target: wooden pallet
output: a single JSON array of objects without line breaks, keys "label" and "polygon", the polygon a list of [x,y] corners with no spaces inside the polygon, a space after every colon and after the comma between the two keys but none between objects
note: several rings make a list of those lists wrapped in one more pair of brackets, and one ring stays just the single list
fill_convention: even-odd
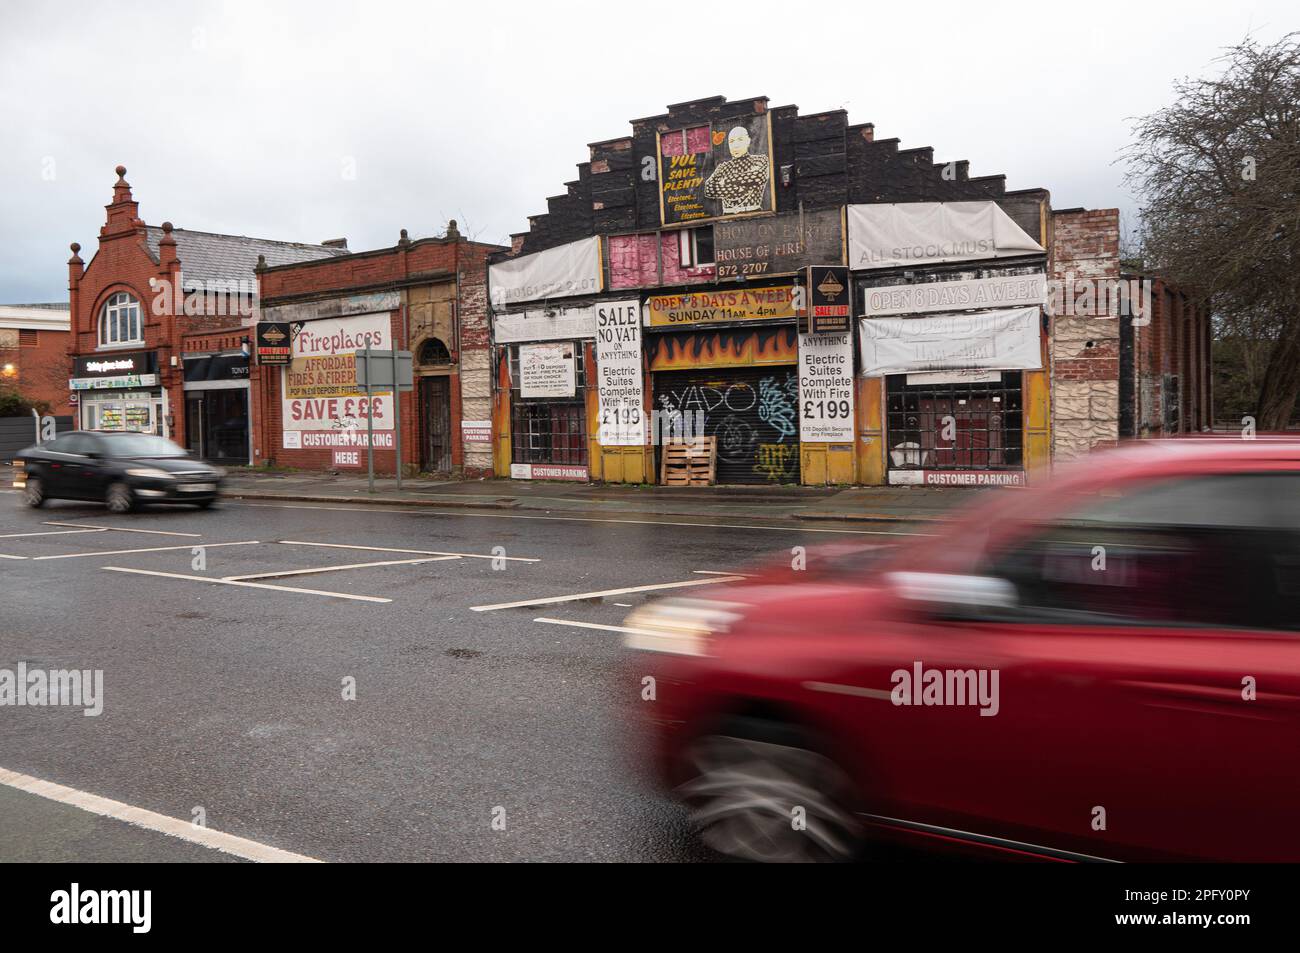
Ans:
[{"label": "wooden pallet", "polygon": [[716,478],[716,442],[714,436],[696,438],[692,444],[668,444],[662,448],[660,482],[664,486],[695,486],[714,485]]}]

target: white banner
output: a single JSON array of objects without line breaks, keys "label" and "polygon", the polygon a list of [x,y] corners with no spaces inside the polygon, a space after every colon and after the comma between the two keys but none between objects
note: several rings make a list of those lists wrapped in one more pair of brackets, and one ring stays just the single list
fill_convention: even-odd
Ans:
[{"label": "white banner", "polygon": [[1033,307],[977,313],[937,315],[923,318],[882,318],[864,319],[859,322],[863,376],[878,376],[891,374],[971,368],[988,370],[1041,369],[1040,308]]},{"label": "white banner", "polygon": [[853,425],[854,394],[851,332],[841,334],[799,335],[799,377],[800,441],[813,443],[850,443],[854,442]]},{"label": "white banner", "polygon": [[1046,275],[1040,272],[1032,275],[1006,275],[975,279],[862,288],[861,316],[870,317],[882,315],[970,310],[1046,304]]},{"label": "white banner", "polygon": [[641,339],[642,339],[640,305],[637,299],[596,304],[596,356],[598,376],[599,424],[599,443],[603,446],[643,446],[646,442],[647,430],[645,422]]},{"label": "white banner", "polygon": [[596,293],[602,290],[599,235],[553,248],[490,265],[489,270],[490,299],[494,308],[502,308],[511,304],[544,299]]},{"label": "white banner", "polygon": [[[366,438],[368,401],[364,389],[355,386],[355,351],[367,347],[383,350],[392,349],[391,317],[387,313],[306,321],[293,337],[291,364],[282,371],[282,421],[284,430],[330,432],[335,445],[355,446]],[[375,391],[373,395],[373,428],[376,433],[376,446],[380,445],[379,432],[391,432],[394,426],[392,396],[390,391]]]},{"label": "white banner", "polygon": [[847,207],[850,267],[854,269],[889,268],[1043,253],[1044,249],[1028,235],[993,201],[971,202],[880,204],[852,205]]},{"label": "white banner", "polygon": [[519,349],[520,389],[522,398],[574,397],[576,392],[575,347],[580,346],[570,342],[565,343],[521,345]]},{"label": "white banner", "polygon": [[559,308],[532,310],[510,313],[494,313],[492,319],[494,341],[499,344],[560,340],[595,337],[596,331],[596,312],[594,307],[577,308]]}]

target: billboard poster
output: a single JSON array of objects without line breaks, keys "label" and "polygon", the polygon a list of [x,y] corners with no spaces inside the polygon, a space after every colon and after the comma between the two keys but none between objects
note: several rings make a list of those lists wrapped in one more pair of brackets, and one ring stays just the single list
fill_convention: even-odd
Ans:
[{"label": "billboard poster", "polygon": [[603,446],[643,446],[646,442],[642,361],[640,303],[635,299],[625,301],[601,303],[596,306],[596,355],[598,375],[599,443]]},{"label": "billboard poster", "polygon": [[596,329],[594,308],[589,306],[574,308],[552,308],[493,314],[492,321],[494,341],[499,344],[532,342],[594,337]]},{"label": "billboard poster", "polygon": [[774,216],[717,222],[713,227],[715,259],[718,279],[799,273],[809,261],[840,264],[844,256],[842,213],[839,208],[818,211],[782,213]]},{"label": "billboard poster", "polygon": [[[294,326],[291,363],[282,372],[282,404],[283,430],[301,433],[295,441],[300,449],[366,447],[370,404],[363,388],[356,387],[355,351],[367,347],[386,350],[393,348],[389,314],[373,314],[350,317],[313,320]],[[372,394],[375,447],[386,448],[394,446],[392,393],[378,390]]]},{"label": "billboard poster", "polygon": [[890,317],[863,319],[859,322],[863,376],[966,369],[995,370],[1040,369],[1042,365],[1040,338],[1041,308],[1031,307],[996,311],[947,314],[913,318]]},{"label": "billboard poster", "polygon": [[702,291],[649,297],[646,303],[649,327],[662,327],[706,323],[775,319],[793,319],[799,316],[801,301],[793,284],[766,288],[739,288],[722,291]]},{"label": "billboard poster", "polygon": [[716,120],[712,123],[658,134],[661,223],[669,225],[703,222],[727,216],[772,211],[774,207],[770,117],[765,113]]},{"label": "billboard poster", "polygon": [[600,236],[594,236],[541,251],[489,265],[490,301],[494,309],[501,309],[514,303],[595,293],[602,289]]},{"label": "billboard poster", "polygon": [[520,391],[521,398],[573,398],[576,392],[576,374],[575,345],[572,341],[559,343],[519,345]]},{"label": "billboard poster", "polygon": [[862,287],[860,314],[865,317],[899,314],[908,314],[1046,304],[1046,276],[1042,271],[1024,275],[1000,275],[981,278],[871,287]]},{"label": "billboard poster", "polygon": [[806,334],[799,337],[799,375],[800,441],[813,443],[852,443],[854,439],[854,400],[852,334],[846,332],[838,334]]},{"label": "billboard poster", "polygon": [[991,200],[941,203],[860,204],[847,206],[849,264],[853,269],[894,268],[940,263],[1043,254],[1044,248],[1021,229],[1011,217]]}]

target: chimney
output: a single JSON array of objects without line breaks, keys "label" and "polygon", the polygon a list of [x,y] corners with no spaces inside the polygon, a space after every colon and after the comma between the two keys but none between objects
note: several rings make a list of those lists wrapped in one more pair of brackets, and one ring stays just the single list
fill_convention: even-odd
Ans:
[{"label": "chimney", "polygon": [[321,245],[325,247],[344,249],[348,249],[348,243],[346,237],[342,238],[336,238],[322,241]]}]

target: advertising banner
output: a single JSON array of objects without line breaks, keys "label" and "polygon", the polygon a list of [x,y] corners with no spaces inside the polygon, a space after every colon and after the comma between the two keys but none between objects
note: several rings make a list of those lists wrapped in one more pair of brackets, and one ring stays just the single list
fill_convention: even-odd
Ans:
[{"label": "advertising banner", "polygon": [[841,210],[837,208],[812,212],[789,212],[773,216],[717,222],[714,226],[714,253],[718,279],[798,273],[808,262],[842,263],[844,254]]},{"label": "advertising banner", "polygon": [[625,301],[604,303],[596,305],[596,355],[598,379],[599,426],[599,443],[603,446],[641,446],[646,443],[647,431],[644,412],[644,390],[642,364],[640,303],[635,299]]},{"label": "advertising banner", "polygon": [[864,319],[859,322],[863,377],[964,368],[990,370],[1041,369],[1040,308],[1032,307],[977,313],[937,315],[923,318],[882,318]]},{"label": "advertising banner", "polygon": [[494,308],[501,308],[514,303],[595,293],[602,291],[599,235],[491,265],[489,269],[490,300]]},{"label": "advertising banner", "polygon": [[1029,275],[1007,275],[974,279],[876,287],[865,287],[860,290],[860,315],[866,317],[887,315],[997,308],[1046,304],[1046,277],[1043,272]]},{"label": "advertising banner", "polygon": [[646,302],[648,326],[663,327],[694,324],[788,318],[799,317],[799,305],[793,284],[778,287],[694,292],[649,297]]},{"label": "advertising banner", "polygon": [[808,293],[808,332],[815,334],[830,334],[851,333],[851,313],[849,287],[849,270],[846,266],[834,265],[814,265],[807,268]]},{"label": "advertising banner", "polygon": [[520,391],[522,398],[573,398],[576,392],[576,367],[574,350],[575,346],[571,341],[562,343],[521,345],[519,349]]},{"label": "advertising banner", "polygon": [[280,322],[257,322],[255,334],[255,352],[257,363],[266,366],[288,366],[292,360],[291,339],[291,323],[282,321]]},{"label": "advertising banner", "polygon": [[[366,446],[368,401],[363,389],[356,386],[355,350],[366,348],[390,349],[393,343],[388,313],[352,317],[317,320],[303,323],[293,336],[291,364],[282,372],[282,413],[284,430],[301,432],[295,442],[300,449]],[[373,423],[376,447],[385,448],[394,446],[392,393],[376,391],[373,395]]]},{"label": "advertising banner", "polygon": [[816,443],[853,443],[854,398],[852,339],[851,331],[839,334],[806,334],[799,337],[799,375],[800,441]]},{"label": "advertising banner", "polygon": [[661,222],[666,225],[701,222],[726,216],[773,210],[773,194],[770,116],[764,113],[718,120],[711,124],[661,133],[658,137]]},{"label": "advertising banner", "polygon": [[500,344],[593,338],[596,332],[596,315],[594,307],[540,309],[509,313],[495,313],[492,318],[494,341]]},{"label": "advertising banner", "polygon": [[850,266],[854,269],[892,268],[1043,253],[1044,249],[1028,235],[993,201],[847,205]]}]

